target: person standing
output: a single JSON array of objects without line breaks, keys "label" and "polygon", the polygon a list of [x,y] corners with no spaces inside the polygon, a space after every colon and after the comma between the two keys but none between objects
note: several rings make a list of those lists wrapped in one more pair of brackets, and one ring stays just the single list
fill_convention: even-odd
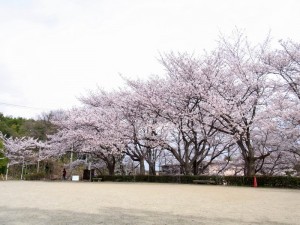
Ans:
[{"label": "person standing", "polygon": [[63,172],[63,180],[66,180],[66,171],[64,167]]}]

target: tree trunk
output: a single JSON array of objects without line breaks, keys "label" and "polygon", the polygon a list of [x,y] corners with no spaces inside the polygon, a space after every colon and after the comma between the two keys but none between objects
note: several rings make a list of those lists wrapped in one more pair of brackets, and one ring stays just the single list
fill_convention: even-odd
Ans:
[{"label": "tree trunk", "polygon": [[140,162],[140,175],[145,175],[145,168],[144,159],[141,159]]},{"label": "tree trunk", "polygon": [[246,158],[245,161],[244,175],[247,176],[254,176],[255,174],[255,161],[254,157],[250,157],[250,156]]},{"label": "tree trunk", "polygon": [[191,175],[192,173],[192,169],[190,163],[186,162],[185,161],[184,168],[184,174],[187,175]]},{"label": "tree trunk", "polygon": [[155,163],[148,163],[149,165],[149,175],[156,175]]},{"label": "tree trunk", "polygon": [[193,162],[193,175],[198,175],[199,170],[199,166],[196,160]]},{"label": "tree trunk", "polygon": [[251,144],[250,143],[249,138],[248,141],[243,142],[242,140],[237,141],[237,143],[240,148],[244,161],[245,165],[244,166],[244,176],[254,176],[255,174],[255,161],[254,150]]},{"label": "tree trunk", "polygon": [[113,176],[115,173],[115,165],[116,161],[114,156],[109,156],[106,161],[107,167],[109,174],[109,175]]},{"label": "tree trunk", "polygon": [[115,166],[113,164],[109,164],[107,165],[108,171],[110,176],[113,176],[115,172]]}]

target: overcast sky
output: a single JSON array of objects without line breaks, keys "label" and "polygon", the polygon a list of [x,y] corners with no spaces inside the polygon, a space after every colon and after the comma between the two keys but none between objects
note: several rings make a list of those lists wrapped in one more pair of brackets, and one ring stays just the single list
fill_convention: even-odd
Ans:
[{"label": "overcast sky", "polygon": [[128,77],[144,79],[154,74],[164,74],[163,69],[157,60],[160,54],[172,51],[200,53],[205,49],[212,49],[221,32],[228,35],[237,27],[245,32],[250,40],[254,42],[263,40],[270,30],[274,40],[290,38],[298,42],[300,38],[300,0],[294,0],[193,0],[62,0],[0,0],[0,111],[6,115],[34,118],[44,111],[59,109],[67,109],[80,104],[76,98],[86,94],[88,90],[95,90],[98,86],[109,90],[118,88],[123,85],[120,74]]}]

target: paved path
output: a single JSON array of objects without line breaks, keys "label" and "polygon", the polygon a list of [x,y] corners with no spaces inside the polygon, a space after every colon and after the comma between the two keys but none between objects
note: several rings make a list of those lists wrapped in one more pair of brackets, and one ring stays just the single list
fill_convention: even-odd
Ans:
[{"label": "paved path", "polygon": [[0,225],[7,225],[28,224],[33,225],[45,224],[50,225],[57,225],[80,224],[84,225],[95,224],[126,224],[130,225],[137,224],[170,224],[174,225],[185,224],[265,224],[300,224],[300,190],[256,188],[232,187],[201,185],[165,184],[139,183],[121,183],[99,182],[91,183],[73,182],[57,182],[1,181],[0,186]]}]

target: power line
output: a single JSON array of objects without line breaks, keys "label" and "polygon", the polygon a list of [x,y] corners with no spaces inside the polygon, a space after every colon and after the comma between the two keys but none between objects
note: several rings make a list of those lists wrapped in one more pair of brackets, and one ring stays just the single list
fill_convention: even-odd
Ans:
[{"label": "power line", "polygon": [[25,108],[37,110],[49,110],[51,109],[41,108],[28,106],[22,105],[13,104],[9,103],[0,102],[0,105],[3,105],[13,107]]}]

